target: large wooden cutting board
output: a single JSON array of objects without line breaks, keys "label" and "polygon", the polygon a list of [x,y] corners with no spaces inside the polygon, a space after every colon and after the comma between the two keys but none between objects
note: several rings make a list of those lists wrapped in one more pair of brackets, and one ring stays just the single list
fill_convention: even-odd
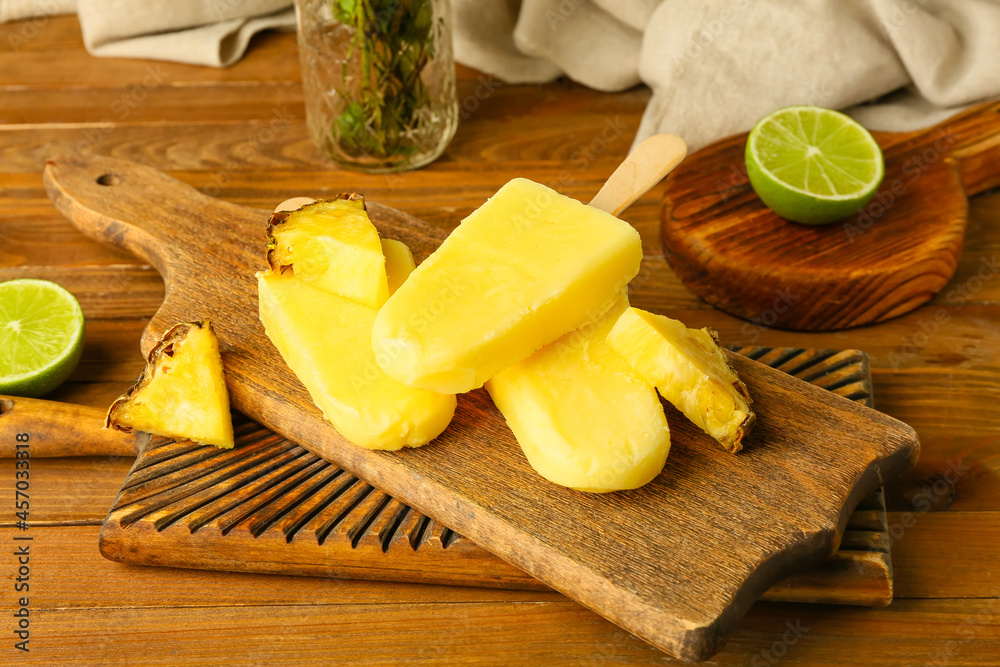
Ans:
[{"label": "large wooden cutting board", "polygon": [[[671,411],[672,448],[669,464],[658,478],[639,490],[601,495],[585,494],[552,485],[532,471],[502,419],[482,390],[461,396],[453,424],[430,447],[395,453],[367,451],[347,443],[323,418],[266,337],[258,320],[254,272],[262,268],[266,213],[213,199],[155,170],[126,161],[97,157],[49,161],[45,171],[46,188],[59,210],[86,234],[150,260],[164,276],[167,297],[144,335],[143,348],[148,351],[162,332],[178,321],[211,318],[219,335],[233,407],[429,516],[663,650],[687,660],[703,660],[714,653],[754,600],[788,573],[817,563],[836,552],[852,508],[883,481],[911,467],[919,451],[915,431],[898,421],[736,354],[734,363],[755,398],[758,421],[740,456],[728,455],[694,427]],[[371,203],[368,211],[383,235],[406,242],[420,261],[441,242],[441,232],[405,214]]]},{"label": "large wooden cutting board", "polygon": [[[101,528],[100,552],[110,560],[139,565],[537,590],[547,588],[543,583],[479,547],[467,538],[261,426],[248,422],[236,425],[236,448],[228,450],[137,433],[138,456]],[[893,598],[890,537],[881,487],[861,501],[851,515],[838,552],[819,565],[794,574],[765,591],[762,600],[874,606],[887,606]],[[874,402],[867,356],[862,351],[750,347],[737,349],[742,354],[869,407]],[[88,430],[84,436],[62,438],[79,443],[96,435]],[[104,414],[94,411],[89,423],[102,423]],[[0,417],[0,434],[4,434],[5,422]]]}]

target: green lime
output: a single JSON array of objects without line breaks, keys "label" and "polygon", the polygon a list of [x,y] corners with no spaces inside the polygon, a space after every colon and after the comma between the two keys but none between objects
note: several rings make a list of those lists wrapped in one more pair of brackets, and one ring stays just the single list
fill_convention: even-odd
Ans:
[{"label": "green lime", "polygon": [[792,106],[777,110],[759,121],[749,135],[745,152],[746,164],[751,185],[764,203],[780,216],[797,222],[816,225],[825,224],[846,218],[860,210],[872,197],[884,177],[884,161],[881,150],[869,132],[848,116],[825,108],[809,106]]},{"label": "green lime", "polygon": [[79,304],[72,294],[52,282],[30,279],[20,279],[0,283],[0,394],[28,397],[36,397],[44,395],[66,380],[76,367],[82,352],[84,332],[84,317]]}]

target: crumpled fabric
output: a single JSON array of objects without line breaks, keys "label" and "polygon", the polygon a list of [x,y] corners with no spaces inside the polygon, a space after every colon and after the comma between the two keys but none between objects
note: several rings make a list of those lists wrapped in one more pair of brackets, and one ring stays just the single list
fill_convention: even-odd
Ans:
[{"label": "crumpled fabric", "polygon": [[871,129],[905,131],[937,123],[969,104],[1000,96],[1000,0],[699,0],[495,0],[482,12],[483,0],[454,0],[456,59],[509,82],[542,82],[563,75],[597,90],[618,91],[645,82],[653,91],[635,141],[664,131],[682,136],[693,150],[730,134],[749,130],[757,120],[780,107],[806,103],[845,110]]}]

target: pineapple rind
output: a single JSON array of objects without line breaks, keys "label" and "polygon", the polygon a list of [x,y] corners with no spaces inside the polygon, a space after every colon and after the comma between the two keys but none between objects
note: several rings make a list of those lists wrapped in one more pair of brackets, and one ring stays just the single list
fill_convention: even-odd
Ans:
[{"label": "pineapple rind", "polygon": [[755,420],[751,398],[745,385],[739,378],[719,344],[717,334],[711,329],[689,329],[682,322],[631,307],[619,319],[608,335],[608,343],[627,361],[634,371],[656,387],[661,394],[690,420],[716,440],[728,451],[735,453],[742,449],[742,440],[750,432]]},{"label": "pineapple rind", "polygon": [[134,385],[110,406],[104,427],[127,432],[138,430],[167,437],[189,440],[226,449],[235,446],[228,397],[217,338],[209,320],[197,322],[180,323],[170,329],[148,355],[147,364]]}]

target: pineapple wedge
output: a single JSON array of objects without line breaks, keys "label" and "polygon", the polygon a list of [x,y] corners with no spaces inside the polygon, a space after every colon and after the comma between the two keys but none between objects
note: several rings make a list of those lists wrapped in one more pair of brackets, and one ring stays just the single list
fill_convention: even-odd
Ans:
[{"label": "pineapple wedge", "polygon": [[669,429],[661,404],[653,386],[635,375],[629,366],[604,342],[608,332],[629,303],[623,292],[603,318],[568,334],[491,378],[485,386],[515,435],[531,466],[549,481],[581,491],[602,493],[637,488],[649,482],[663,469],[670,447]]},{"label": "pineapple wedge", "polygon": [[358,194],[342,194],[332,200],[317,200],[292,211],[282,210],[272,215],[268,227],[267,261],[272,271],[280,274],[292,270],[297,278],[318,288],[378,309],[389,297],[383,249],[377,231],[368,218],[363,197]]},{"label": "pineapple wedge", "polygon": [[630,307],[620,317],[607,336],[607,341],[638,375],[657,387],[659,393],[695,424],[716,440],[728,451],[734,453],[742,450],[742,440],[750,432],[755,420],[751,399],[747,388],[730,365],[714,331],[710,329],[689,329],[679,321]]},{"label": "pineapple wedge", "polygon": [[105,427],[126,432],[137,430],[168,437],[185,439],[226,449],[234,447],[234,440],[229,401],[217,338],[209,320],[179,324],[170,329],[149,355],[146,367],[133,387],[113,403],[108,412]]}]

